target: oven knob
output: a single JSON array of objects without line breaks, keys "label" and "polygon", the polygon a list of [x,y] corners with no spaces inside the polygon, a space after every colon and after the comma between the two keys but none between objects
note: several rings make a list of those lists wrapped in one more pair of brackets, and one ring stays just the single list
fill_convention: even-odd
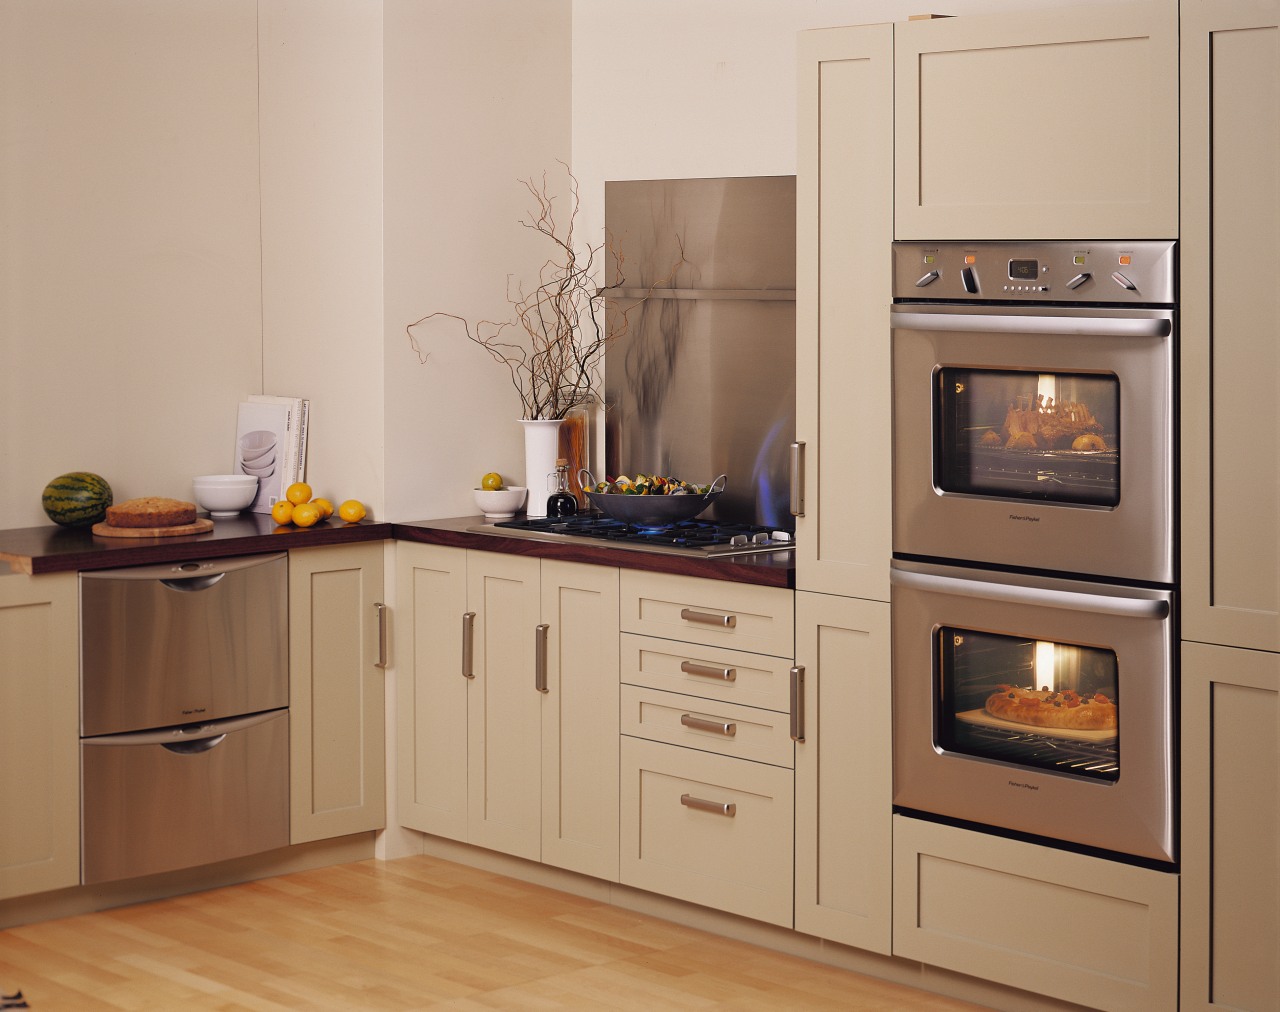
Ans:
[{"label": "oven knob", "polygon": [[925,287],[937,280],[941,274],[936,270],[931,270],[920,278],[916,283],[916,287]]},{"label": "oven knob", "polygon": [[1066,287],[1071,290],[1078,288],[1092,278],[1090,273],[1080,273],[1067,282]]},{"label": "oven knob", "polygon": [[964,289],[967,293],[973,294],[978,292],[978,285],[976,273],[972,267],[966,267],[961,269],[961,276]]},{"label": "oven knob", "polygon": [[1137,286],[1124,275],[1119,272],[1113,272],[1111,276],[1115,282],[1123,288],[1133,291],[1137,291]]}]

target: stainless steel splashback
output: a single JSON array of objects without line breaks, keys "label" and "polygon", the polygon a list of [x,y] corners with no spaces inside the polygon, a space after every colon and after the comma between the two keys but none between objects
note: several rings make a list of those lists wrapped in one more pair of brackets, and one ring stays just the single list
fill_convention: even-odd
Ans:
[{"label": "stainless steel splashback", "polygon": [[606,423],[605,466],[608,474],[661,473],[703,483],[725,473],[727,490],[705,516],[727,522],[763,524],[794,531],[789,508],[789,449],[795,426],[795,176],[728,178],[606,182],[606,227],[611,245],[623,255],[621,266],[611,257],[609,283],[622,285],[606,301],[611,329],[625,313],[629,329],[608,351],[605,370]]}]

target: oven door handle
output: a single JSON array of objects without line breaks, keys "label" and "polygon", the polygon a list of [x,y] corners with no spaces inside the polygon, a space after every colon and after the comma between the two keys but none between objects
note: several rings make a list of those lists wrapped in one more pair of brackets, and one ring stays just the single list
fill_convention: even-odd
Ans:
[{"label": "oven door handle", "polygon": [[1172,333],[1172,320],[1163,317],[1115,318],[1080,316],[992,315],[967,315],[939,313],[900,312],[894,309],[890,320],[895,328],[928,331],[1035,334],[1040,335],[1065,335],[1131,338],[1164,338]]},{"label": "oven door handle", "polygon": [[1120,617],[1163,620],[1170,615],[1170,602],[1163,598],[1132,598],[1032,587],[981,582],[931,574],[892,570],[890,584],[922,591],[930,591],[994,602],[1048,607]]}]

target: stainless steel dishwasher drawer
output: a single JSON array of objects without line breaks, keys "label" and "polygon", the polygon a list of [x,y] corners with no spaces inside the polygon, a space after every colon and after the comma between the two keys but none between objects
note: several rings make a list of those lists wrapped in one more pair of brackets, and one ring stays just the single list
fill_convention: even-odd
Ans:
[{"label": "stainless steel dishwasher drawer", "polygon": [[201,722],[274,709],[288,705],[287,557],[286,553],[197,561],[81,573],[81,735],[91,736]]},{"label": "stainless steel dishwasher drawer", "polygon": [[281,710],[202,725],[81,739],[82,784],[82,881],[88,885],[200,865],[280,848],[289,845],[288,710]]}]

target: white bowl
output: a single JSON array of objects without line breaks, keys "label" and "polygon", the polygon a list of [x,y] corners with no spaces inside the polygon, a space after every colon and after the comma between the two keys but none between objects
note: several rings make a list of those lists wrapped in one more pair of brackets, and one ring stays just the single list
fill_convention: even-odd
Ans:
[{"label": "white bowl", "polygon": [[239,440],[240,457],[242,461],[251,462],[275,448],[277,438],[275,433],[268,430],[256,430],[245,434]]},{"label": "white bowl", "polygon": [[213,517],[224,517],[235,516],[254,501],[258,490],[258,478],[251,475],[232,474],[228,475],[206,475],[193,478],[192,486],[196,502]]},{"label": "white bowl", "polygon": [[524,503],[527,491],[525,487],[510,486],[495,490],[474,489],[475,503],[480,508],[486,518],[495,519],[505,519],[514,516]]},{"label": "white bowl", "polygon": [[273,474],[275,470],[275,464],[274,455],[261,465],[241,463],[241,467],[244,473],[242,476],[250,476],[258,478],[262,478],[267,477]]}]

